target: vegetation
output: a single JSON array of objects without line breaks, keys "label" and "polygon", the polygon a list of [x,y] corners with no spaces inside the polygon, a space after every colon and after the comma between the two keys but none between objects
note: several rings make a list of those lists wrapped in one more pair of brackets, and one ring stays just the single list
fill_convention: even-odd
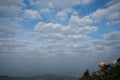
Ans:
[{"label": "vegetation", "polygon": [[[79,78],[79,80],[120,80],[120,58],[116,60],[118,61],[115,63],[105,65],[105,69],[103,70],[99,69],[101,70],[95,72],[91,74],[90,74],[88,69],[86,70],[81,78]],[[44,76],[30,77],[14,77],[4,76],[0,76],[0,80],[78,80],[78,78],[74,77],[64,76],[48,75],[46,75]]]},{"label": "vegetation", "polygon": [[118,58],[117,61],[118,64],[120,64],[120,58]]},{"label": "vegetation", "polygon": [[81,80],[85,80],[89,78],[90,76],[89,70],[87,69],[82,77],[83,78],[78,79]]},{"label": "vegetation", "polygon": [[89,70],[86,70],[84,74],[79,80],[120,80],[120,57],[117,61],[117,63],[111,64],[106,65],[106,67],[104,71],[102,70],[92,73],[94,74],[89,75]]}]

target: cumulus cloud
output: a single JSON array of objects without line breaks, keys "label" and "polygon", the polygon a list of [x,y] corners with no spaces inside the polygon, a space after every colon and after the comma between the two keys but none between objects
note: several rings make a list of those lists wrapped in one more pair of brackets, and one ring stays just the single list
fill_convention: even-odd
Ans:
[{"label": "cumulus cloud", "polygon": [[[55,39],[51,36],[47,34],[52,34],[50,33],[54,34],[58,33],[57,34],[59,33],[59,35],[63,35],[67,37],[62,37],[62,39],[71,40],[73,40],[78,39],[76,40],[81,39],[79,40],[83,39],[87,39],[89,37],[87,35],[97,30],[97,27],[95,26],[86,26],[90,24],[91,24],[91,20],[89,23],[89,19],[87,24],[82,23],[84,21],[84,17],[79,20],[74,21],[74,22],[79,24],[81,20],[82,22],[81,21],[82,24],[76,26],[76,25],[73,24],[75,23],[71,23],[65,26],[57,23],[57,24],[50,23],[40,22],[36,25],[35,26],[35,34],[39,36],[41,36],[44,40],[46,34],[46,36],[49,36],[51,37],[51,39]],[[82,27],[80,26],[82,25]],[[43,37],[44,34],[44,38]],[[86,18],[85,19],[86,21]],[[36,33],[37,31],[37,34]]]},{"label": "cumulus cloud", "polygon": [[15,1],[17,0],[11,0],[13,1],[7,0],[2,0],[1,2],[0,0],[0,4],[3,5],[9,5],[13,4],[18,5],[24,5],[23,2],[23,0]]},{"label": "cumulus cloud", "polygon": [[5,39],[14,38],[19,32],[20,34],[20,30],[22,30],[22,26],[20,22],[19,23],[19,19],[18,21],[14,18],[10,19],[12,18],[1,18],[0,21],[1,22],[0,25],[0,37],[1,39]]},{"label": "cumulus cloud", "polygon": [[0,54],[2,55],[11,54],[15,54],[20,52],[18,51],[22,52],[21,51],[23,52],[25,50],[26,46],[28,43],[27,41],[21,40],[17,40],[16,37],[21,36],[18,34],[22,34],[23,35],[22,29],[23,31],[22,27],[23,27],[19,21],[20,20],[16,20],[16,18],[11,18],[13,19],[9,18],[1,18],[0,20],[2,23],[0,25]]},{"label": "cumulus cloud", "polygon": [[23,34],[23,33],[18,31],[18,28],[20,31],[20,28],[14,27],[16,24],[13,26],[12,27],[13,23],[12,25],[7,26],[9,25],[4,26],[6,25],[2,26],[0,26],[0,56],[3,55],[7,55],[11,54],[9,55],[13,54],[13,55],[21,53],[25,53],[26,50],[27,52],[27,45],[31,44],[30,43],[29,41],[25,40],[17,40],[16,37],[17,36],[20,34],[18,33]]},{"label": "cumulus cloud", "polygon": [[22,13],[22,7],[26,6],[25,5],[23,2],[23,0],[15,1],[17,0],[10,0],[12,1],[6,0],[1,0],[0,3],[0,14],[4,16],[10,16],[8,17],[18,15],[21,11]]},{"label": "cumulus cloud", "polygon": [[26,46],[30,44],[30,42],[28,41],[21,40],[17,40],[13,38],[12,39],[8,39],[0,40],[0,51],[1,55],[13,55],[11,54],[15,55],[19,55],[23,54],[23,55],[27,52],[28,54],[29,50],[29,47]]},{"label": "cumulus cloud", "polygon": [[87,39],[88,36],[86,35],[69,35],[67,36],[69,40],[82,40]]},{"label": "cumulus cloud", "polygon": [[[95,39],[97,40],[92,40],[92,42],[95,46],[95,50],[100,51],[98,52],[102,52],[98,49],[101,47],[101,48],[104,52],[112,55],[113,54],[119,54],[120,50],[119,52],[120,46],[120,37],[119,39],[120,35],[119,36],[120,32],[119,31],[115,31],[107,34],[105,34],[103,35],[104,39],[98,39],[100,40]],[[103,48],[104,48],[104,49],[103,50]]]},{"label": "cumulus cloud", "polygon": [[107,7],[103,9],[99,9],[92,13],[91,16],[97,21],[103,20],[103,19],[107,20],[107,24],[110,25],[114,25],[119,24],[120,19],[119,21],[120,17],[120,13],[119,10],[120,12],[119,5],[120,7],[120,2],[118,1],[114,1],[112,2],[111,0],[112,4],[107,6]]},{"label": "cumulus cloud", "polygon": [[119,25],[120,24],[120,20],[114,20],[116,21],[113,20],[106,23],[108,24],[106,25],[110,26],[115,25]]},{"label": "cumulus cloud", "polygon": [[70,24],[74,26],[84,27],[85,26],[89,25],[93,23],[93,21],[89,16],[85,16],[81,18],[80,18],[77,16],[71,16],[70,20]]},{"label": "cumulus cloud", "polygon": [[112,32],[108,34],[105,34],[103,35],[105,39],[112,40],[119,40],[120,38],[120,31],[114,31],[116,32]]},{"label": "cumulus cloud", "polygon": [[51,10],[48,8],[42,8],[44,9],[40,9],[40,13],[44,13],[43,14],[47,13],[51,13]]},{"label": "cumulus cloud", "polygon": [[[38,48],[41,48],[36,50],[40,50],[42,49],[42,54],[43,54],[47,55],[48,53],[46,52],[49,52],[49,57],[51,53],[51,57],[54,53],[54,56],[59,54],[63,54],[76,55],[90,55],[92,54],[97,55],[101,54],[106,55],[111,54],[109,55],[115,54],[119,54],[120,42],[119,38],[114,38],[114,40],[112,40],[109,38],[110,39],[105,38],[101,39],[89,39],[89,41],[86,41],[81,43],[65,42],[58,42],[54,44],[46,45],[45,47],[45,45],[40,47],[39,45]],[[69,39],[72,39],[77,40],[77,39],[81,40],[78,38],[82,38],[82,36],[78,35],[69,35],[69,37],[68,35]],[[114,36],[118,34],[116,32],[112,32],[104,35],[109,35]],[[114,33],[115,33],[117,34],[114,35],[110,35]],[[37,47],[33,49],[35,49],[38,47],[36,46]],[[119,37],[118,35],[117,37]],[[39,51],[38,52],[39,55]]]},{"label": "cumulus cloud", "polygon": [[30,2],[31,5],[36,6],[36,5],[42,8],[69,8],[77,5],[88,4],[92,2],[92,0],[73,0],[75,1],[71,0],[62,0],[58,1],[54,0],[34,0],[36,1],[32,0]]},{"label": "cumulus cloud", "polygon": [[45,33],[50,32],[54,32],[54,33],[59,31],[62,26],[61,24],[55,24],[51,23],[39,22],[35,27],[35,31],[39,31]]},{"label": "cumulus cloud", "polygon": [[69,16],[73,15],[77,15],[77,11],[76,11],[71,8],[67,8],[65,9],[64,9],[58,12],[57,15],[58,19],[60,19],[60,21],[64,21],[69,18]]},{"label": "cumulus cloud", "polygon": [[[90,36],[87,36],[91,33],[95,31],[97,31],[98,28],[97,27],[93,25],[94,20],[92,19],[94,18],[98,20],[99,19],[105,18],[101,16],[107,16],[106,20],[107,19],[115,19],[120,14],[116,12],[117,13],[112,14],[111,12],[112,17],[107,15],[108,12],[113,11],[115,5],[113,4],[111,5],[114,7],[108,6],[107,8],[103,9],[99,9],[95,12],[89,16],[90,15],[81,17],[78,16],[76,11],[71,8],[68,8],[60,10],[61,11],[57,13],[57,17],[64,21],[67,17],[69,20],[67,25],[59,24],[61,23],[43,22],[38,22],[34,27],[34,31],[28,32],[26,32],[27,36],[31,37],[36,39],[36,42],[44,41],[48,41],[46,44],[50,42],[54,43],[53,44],[48,46],[48,45],[40,47],[41,49],[39,50],[36,50],[36,47],[40,46],[40,44],[32,46],[30,51],[32,52],[32,50],[36,52],[35,53],[39,54],[42,49],[42,53],[48,54],[48,52],[55,53],[70,53],[70,54],[74,53],[74,52],[78,54],[87,53],[92,52],[90,53],[101,52],[99,49],[101,49],[101,51],[104,47],[104,50],[103,51],[107,50],[109,51],[110,49],[108,45],[114,45],[111,43],[118,43],[117,40],[110,43],[110,39],[114,39],[118,39],[118,37],[120,33],[119,32],[115,32],[107,34],[104,35],[104,39],[98,40],[90,40]],[[45,8],[40,9],[40,11],[35,10],[31,9],[25,9],[24,14],[27,18],[32,19],[42,18],[41,17],[40,13],[51,13],[51,11],[48,6],[47,8],[43,7]],[[9,28],[6,28],[0,27],[1,31],[0,35],[2,36],[3,35],[7,37],[12,36],[10,35],[14,36],[14,33],[10,30],[6,30]],[[22,41],[14,41],[17,42],[12,45],[20,45],[16,43],[26,44]],[[53,4],[54,3],[47,1],[46,1],[48,5],[48,2],[51,6],[52,8]],[[31,1],[34,3],[31,3],[32,5],[37,4],[36,1]],[[23,47],[24,49],[24,46],[26,50],[27,50],[25,45],[21,47]],[[86,41],[83,43],[79,41],[83,41],[84,40]],[[80,42],[76,43],[75,42],[76,40]],[[18,46],[18,48],[22,50],[22,48],[19,48]],[[117,11],[118,11],[118,9],[114,10]],[[27,48],[31,48],[29,47],[27,46]],[[41,2],[42,1],[38,2],[41,3]],[[63,46],[64,48],[64,49],[62,48]],[[115,15],[117,16],[112,16]],[[118,46],[117,44],[116,47]],[[118,35],[116,35],[117,33]],[[113,37],[114,35],[114,38]],[[88,41],[89,40],[91,41]],[[55,44],[57,45],[54,45]],[[66,49],[68,50],[65,50]]]},{"label": "cumulus cloud", "polygon": [[84,34],[88,34],[92,32],[97,31],[97,27],[95,26],[83,26],[85,27],[81,27],[78,29],[78,33]]},{"label": "cumulus cloud", "polygon": [[[105,32],[101,26],[105,24],[100,24],[96,22],[106,23],[108,27],[108,25],[115,25],[120,23],[119,18],[120,14],[119,13],[119,1],[115,0],[109,2],[111,3],[107,3],[104,8],[100,8],[96,10],[97,11],[90,13],[92,12],[87,11],[88,15],[83,15],[79,14],[79,10],[82,9],[75,6],[83,7],[87,4],[89,4],[94,0],[31,0],[27,1],[19,0],[20,1],[14,0],[1,0],[0,3],[0,15],[2,16],[0,19],[0,63],[2,63],[0,70],[4,70],[9,71],[8,67],[12,69],[11,65],[7,66],[4,69],[4,63],[6,64],[8,58],[8,63],[13,60],[17,62],[14,62],[20,65],[19,67],[17,64],[17,68],[21,67],[21,63],[23,66],[21,69],[21,73],[24,67],[23,63],[26,66],[25,71],[28,67],[32,68],[28,71],[31,75],[32,73],[30,72],[34,72],[34,71],[39,73],[40,68],[43,72],[55,71],[54,67],[56,67],[57,65],[56,71],[59,71],[55,73],[57,73],[63,69],[63,73],[66,70],[70,71],[74,68],[68,69],[69,64],[70,65],[77,65],[79,68],[78,64],[82,64],[83,66],[79,69],[81,70],[85,65],[86,67],[86,63],[90,62],[92,63],[102,57],[108,57],[119,56],[120,48],[120,31],[115,29],[104,26],[109,30]],[[32,64],[36,65],[34,68]],[[95,35],[91,33],[93,33],[94,31]],[[96,37],[100,39],[95,39]],[[74,69],[73,73],[75,71],[75,67]],[[33,71],[29,72],[31,69],[32,70]],[[27,64],[31,64],[32,65],[27,65]],[[15,60],[19,60],[18,62]],[[53,68],[51,71],[51,67]],[[95,64],[98,63],[97,61]],[[25,21],[28,20],[28,22]],[[96,60],[93,59],[96,58]],[[110,55],[112,56],[107,56]],[[20,70],[19,68],[18,71]],[[61,68],[62,65],[62,69]]]},{"label": "cumulus cloud", "polygon": [[75,32],[74,28],[71,28],[73,27],[68,25],[68,26],[61,25],[63,24],[55,23],[56,24],[52,23],[40,22],[39,23],[35,25],[35,31],[45,33],[59,33],[68,34],[66,33],[71,34]]},{"label": "cumulus cloud", "polygon": [[25,17],[29,19],[41,19],[42,18],[40,14],[37,10],[27,9],[26,9],[24,13]]},{"label": "cumulus cloud", "polygon": [[51,42],[55,41],[58,41],[66,37],[65,36],[65,35],[58,33],[55,33],[51,34],[46,34],[38,35],[37,38],[39,40],[53,41]]},{"label": "cumulus cloud", "polygon": [[9,38],[14,36],[15,34],[11,28],[8,28],[0,26],[0,37],[1,39],[6,38],[8,38],[9,36]]},{"label": "cumulus cloud", "polygon": [[[31,32],[27,33],[27,37],[28,36],[36,37],[37,40],[41,40],[52,41],[57,41],[61,40],[65,38],[65,36],[62,32],[62,31],[64,28],[64,26],[60,24],[47,23],[43,22],[39,22],[36,26],[35,24],[35,28],[34,32]],[[64,30],[65,31],[68,29]]]},{"label": "cumulus cloud", "polygon": [[[120,39],[116,38],[114,40],[103,38],[105,39],[93,39],[87,42],[79,43],[80,44],[75,44],[75,43],[71,45],[72,49],[71,47],[71,53],[73,50],[74,53],[79,54],[84,54],[82,53],[89,55],[93,54],[96,55],[101,54],[106,55],[110,54],[108,55],[114,55],[115,54],[119,55],[120,43],[119,45],[120,41],[117,41]],[[109,34],[105,34],[108,35],[112,33],[107,33]]]}]

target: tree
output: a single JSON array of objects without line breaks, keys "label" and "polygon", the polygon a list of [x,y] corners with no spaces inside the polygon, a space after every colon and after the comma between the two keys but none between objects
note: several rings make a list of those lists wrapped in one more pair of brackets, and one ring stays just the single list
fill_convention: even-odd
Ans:
[{"label": "tree", "polygon": [[84,74],[85,77],[89,77],[90,75],[89,70],[87,69]]},{"label": "tree", "polygon": [[120,64],[120,58],[118,58],[117,61],[118,64]]},{"label": "tree", "polygon": [[80,77],[79,80],[84,80],[89,79],[90,75],[88,68],[84,73],[84,74],[81,79]]}]

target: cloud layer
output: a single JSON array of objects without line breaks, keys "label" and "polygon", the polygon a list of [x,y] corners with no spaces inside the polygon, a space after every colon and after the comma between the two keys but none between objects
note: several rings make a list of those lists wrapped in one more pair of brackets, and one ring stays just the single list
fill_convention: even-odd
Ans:
[{"label": "cloud layer", "polygon": [[[91,4],[97,5],[94,0],[57,0],[59,1],[53,0],[28,0],[28,2],[24,0],[1,0],[0,3],[0,70],[0,74],[15,75],[26,75],[47,74],[74,75],[79,75],[83,73],[79,73],[89,67],[92,71],[98,68],[93,66],[97,65],[99,60],[103,57],[107,62],[115,58],[120,56],[119,51],[120,53],[120,11],[119,7],[120,5],[120,1],[114,0],[104,3],[103,7],[99,7],[95,10],[86,12],[87,14],[82,13],[83,7],[91,7]],[[88,65],[89,62],[92,65]],[[11,65],[7,64],[11,63]],[[80,71],[76,70],[79,69]]]}]

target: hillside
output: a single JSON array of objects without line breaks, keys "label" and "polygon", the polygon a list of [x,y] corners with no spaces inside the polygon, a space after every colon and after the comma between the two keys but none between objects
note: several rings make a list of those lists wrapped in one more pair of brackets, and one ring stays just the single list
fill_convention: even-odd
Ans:
[{"label": "hillside", "polygon": [[120,80],[120,58],[119,58],[116,63],[112,63],[111,65],[111,63],[106,65],[105,68],[95,72],[90,75],[89,72],[89,70],[87,70],[84,74],[79,80]]}]

